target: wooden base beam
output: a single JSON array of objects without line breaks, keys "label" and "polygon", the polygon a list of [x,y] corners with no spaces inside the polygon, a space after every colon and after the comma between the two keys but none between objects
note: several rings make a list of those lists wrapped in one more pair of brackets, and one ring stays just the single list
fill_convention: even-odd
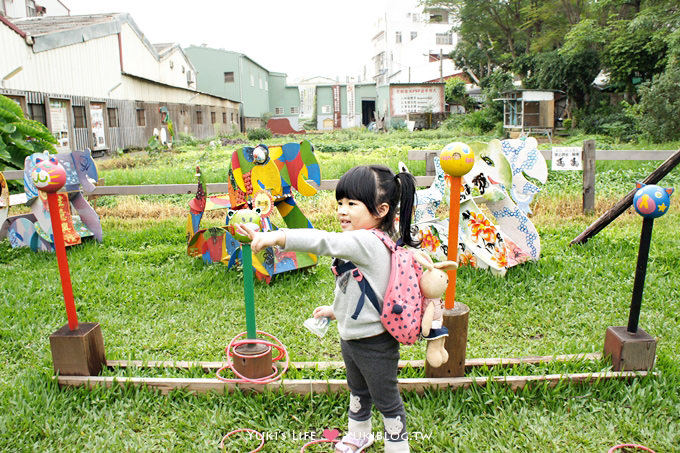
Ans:
[{"label": "wooden base beam", "polygon": [[[288,394],[306,395],[312,393],[335,393],[349,391],[346,380],[342,379],[316,380],[283,380],[268,384],[240,383],[226,383],[214,378],[201,378],[197,379],[179,378],[108,377],[92,376],[59,376],[55,378],[60,386],[76,387],[84,386],[90,389],[101,386],[110,388],[116,385],[123,386],[129,385],[146,387],[159,390],[165,395],[172,391],[181,389],[193,393],[201,394],[209,392],[224,394],[236,391],[256,392],[271,391],[282,391]],[[421,394],[427,389],[454,390],[460,388],[468,388],[474,385],[483,386],[492,383],[508,385],[513,391],[523,388],[532,383],[547,383],[551,387],[565,381],[572,383],[590,383],[603,380],[628,379],[647,376],[647,372],[623,372],[612,372],[561,374],[535,376],[456,377],[452,378],[421,378],[399,379],[398,384],[400,391]]]},{"label": "wooden base beam", "polygon": [[[529,356],[517,358],[485,358],[467,359],[465,363],[466,371],[479,367],[493,367],[498,366],[505,367],[523,364],[535,365],[552,362],[585,361],[593,361],[602,359],[602,353],[590,353],[572,354],[541,356]],[[127,368],[131,367],[144,368],[173,368],[186,369],[198,367],[207,372],[215,371],[227,365],[227,362],[201,361],[151,361],[129,360],[107,360],[106,365],[110,368]],[[344,362],[340,361],[329,361],[325,362],[290,362],[288,367],[298,369],[341,369],[345,367]],[[422,368],[426,365],[424,360],[400,360],[398,367],[403,368],[407,367]]]}]

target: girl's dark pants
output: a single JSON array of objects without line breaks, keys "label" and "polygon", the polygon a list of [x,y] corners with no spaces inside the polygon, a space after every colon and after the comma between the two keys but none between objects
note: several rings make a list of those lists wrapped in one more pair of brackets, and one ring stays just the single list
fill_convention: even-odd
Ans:
[{"label": "girl's dark pants", "polygon": [[[341,340],[341,348],[344,362],[346,366],[347,380],[352,396],[359,398],[360,408],[356,411],[357,405],[350,403],[349,417],[356,421],[364,421],[371,418],[371,405],[374,404],[384,417],[386,426],[385,439],[396,441],[407,439],[406,418],[404,406],[398,389],[397,378],[399,355],[399,343],[388,332],[369,338],[354,340]],[[399,426],[402,426],[398,433],[396,432]]]}]

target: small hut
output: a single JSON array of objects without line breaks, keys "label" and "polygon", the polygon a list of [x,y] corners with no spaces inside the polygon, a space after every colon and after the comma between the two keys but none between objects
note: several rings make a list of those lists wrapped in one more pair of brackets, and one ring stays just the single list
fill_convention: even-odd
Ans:
[{"label": "small hut", "polygon": [[503,101],[504,107],[504,116],[503,127],[511,133],[513,132],[521,134],[529,133],[542,133],[551,138],[556,127],[561,127],[563,113],[566,108],[567,98],[564,92],[557,90],[542,90],[519,89],[503,92],[504,96],[493,101]]}]

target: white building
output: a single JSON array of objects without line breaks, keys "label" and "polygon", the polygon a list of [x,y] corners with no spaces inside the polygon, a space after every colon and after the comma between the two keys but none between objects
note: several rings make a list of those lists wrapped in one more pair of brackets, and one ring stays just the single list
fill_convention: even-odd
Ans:
[{"label": "white building", "polygon": [[59,0],[29,0],[0,0],[0,14],[10,18],[36,17],[45,15],[56,16],[70,15],[70,10]]},{"label": "white building", "polygon": [[456,48],[457,37],[452,31],[455,21],[447,10],[439,8],[425,8],[416,0],[390,0],[382,16],[375,22],[375,33],[372,39],[373,51],[372,62],[365,67],[364,77],[374,80],[379,86],[395,83],[416,83],[439,80],[457,71],[453,63],[447,55]]},{"label": "white building", "polygon": [[232,131],[231,117],[238,114],[238,102],[196,91],[196,70],[181,48],[174,44],[152,45],[128,14],[109,13],[82,16],[54,15],[16,19],[0,16],[0,93],[12,99],[20,105],[27,116],[46,125],[59,141],[59,148],[74,150],[88,148],[99,150],[145,146],[155,129],[166,127],[168,114],[176,132],[185,132],[201,138]]}]

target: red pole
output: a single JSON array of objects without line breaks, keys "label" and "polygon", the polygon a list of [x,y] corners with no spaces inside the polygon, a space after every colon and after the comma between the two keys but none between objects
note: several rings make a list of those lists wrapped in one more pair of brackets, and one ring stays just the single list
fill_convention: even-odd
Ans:
[{"label": "red pole", "polygon": [[[450,193],[450,202],[448,240],[448,245],[447,260],[457,262],[458,237],[458,233],[460,210],[460,195],[462,184],[462,176],[452,176],[452,183]],[[457,269],[447,271],[449,280],[449,284],[446,291],[445,298],[445,309],[450,310],[454,308],[456,291],[456,287]]]},{"label": "red pole", "polygon": [[63,233],[59,216],[58,195],[54,192],[48,192],[47,195],[54,242],[65,305],[70,330],[76,330],[78,327],[78,322],[69,270],[64,241]]}]

